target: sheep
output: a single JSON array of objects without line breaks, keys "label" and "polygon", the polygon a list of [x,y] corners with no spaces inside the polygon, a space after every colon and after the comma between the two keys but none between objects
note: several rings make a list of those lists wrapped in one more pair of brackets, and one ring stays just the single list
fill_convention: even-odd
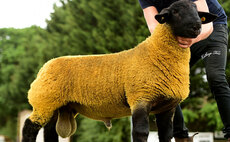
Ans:
[{"label": "sheep", "polygon": [[[25,122],[23,130],[23,142],[35,142],[38,131],[41,127],[45,127],[45,141],[58,141],[57,134],[63,137],[69,137],[75,132],[77,125],[74,119],[78,113],[93,119],[103,121],[109,129],[111,126],[111,119],[129,116],[132,116],[133,129],[132,134],[134,142],[146,142],[149,131],[149,122],[148,117],[150,112],[156,114],[158,129],[159,139],[164,142],[169,141],[172,137],[172,119],[175,106],[186,98],[189,93],[189,66],[190,52],[189,48],[180,48],[174,36],[180,36],[193,38],[199,35],[201,27],[201,21],[197,11],[195,4],[187,0],[174,2],[169,8],[164,9],[155,17],[159,23],[154,32],[145,40],[132,49],[117,53],[101,55],[67,56],[56,58],[49,61],[41,68],[28,93],[28,99],[33,108],[33,112]],[[212,21],[216,16],[208,13],[200,12],[198,13],[207,19],[202,21],[204,23]]]}]

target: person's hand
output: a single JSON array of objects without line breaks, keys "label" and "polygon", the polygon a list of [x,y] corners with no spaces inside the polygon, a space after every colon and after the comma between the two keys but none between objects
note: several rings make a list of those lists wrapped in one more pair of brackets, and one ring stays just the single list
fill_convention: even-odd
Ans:
[{"label": "person's hand", "polygon": [[192,43],[193,45],[196,41],[196,39],[194,38],[186,38],[178,36],[176,38],[180,47],[184,48],[188,48],[192,46]]}]

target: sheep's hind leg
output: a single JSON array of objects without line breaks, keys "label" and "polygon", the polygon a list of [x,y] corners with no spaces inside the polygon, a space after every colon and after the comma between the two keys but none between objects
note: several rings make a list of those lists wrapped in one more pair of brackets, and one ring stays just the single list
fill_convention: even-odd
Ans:
[{"label": "sheep's hind leg", "polygon": [[[44,109],[42,109],[38,107],[33,107],[33,111],[30,116],[25,122],[25,124],[23,130],[23,142],[35,142],[38,132],[40,129],[40,128],[45,126],[50,121],[54,114],[55,110],[55,108],[50,108],[52,107],[47,108],[45,112]],[[43,105],[42,103],[41,105]]]},{"label": "sheep's hind leg", "polygon": [[156,120],[158,129],[159,141],[160,142],[170,142],[173,136],[173,124],[172,122],[175,110],[175,107],[174,109],[167,111],[157,114],[156,115]]},{"label": "sheep's hind leg", "polygon": [[47,142],[58,142],[58,135],[55,128],[57,120],[57,112],[56,112],[49,122],[45,125],[44,130],[44,141]]},{"label": "sheep's hind leg", "polygon": [[37,135],[42,126],[33,122],[28,118],[27,118],[24,124],[23,131],[23,133],[22,142],[35,142],[36,140]]},{"label": "sheep's hind leg", "polygon": [[139,102],[138,104],[133,107],[132,112],[132,118],[133,128],[132,132],[133,138],[133,142],[147,142],[147,140],[149,132],[149,113],[151,109],[151,104],[148,102]]}]

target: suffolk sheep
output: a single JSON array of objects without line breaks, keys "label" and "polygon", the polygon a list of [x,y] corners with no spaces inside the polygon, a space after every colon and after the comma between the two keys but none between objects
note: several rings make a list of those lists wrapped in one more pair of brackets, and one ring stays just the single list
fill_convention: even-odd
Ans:
[{"label": "suffolk sheep", "polygon": [[211,21],[216,17],[210,13],[198,12],[194,3],[186,0],[173,3],[170,7],[165,9],[155,17],[160,23],[149,37],[134,48],[129,50],[111,54],[83,56],[66,56],[53,59],[49,61],[41,68],[28,93],[28,99],[33,108],[33,112],[25,122],[23,130],[23,142],[35,142],[37,134],[40,128],[45,127],[45,141],[58,141],[57,134],[63,137],[69,137],[75,132],[77,125],[74,117],[80,114],[93,119],[103,121],[109,129],[111,126],[111,119],[129,116],[132,115],[133,131],[132,129],[133,142],[146,142],[149,131],[149,113],[156,114],[159,138],[161,142],[168,142],[172,137],[172,118],[175,106],[186,98],[189,93],[189,66],[190,52],[189,48],[182,48],[178,46],[175,36],[180,36],[193,38],[199,35],[201,28],[201,20],[199,15],[202,15],[204,24]]}]

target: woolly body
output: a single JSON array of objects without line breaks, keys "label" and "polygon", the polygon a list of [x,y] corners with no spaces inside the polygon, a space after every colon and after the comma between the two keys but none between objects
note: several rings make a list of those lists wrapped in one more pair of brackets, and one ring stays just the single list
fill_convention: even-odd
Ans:
[{"label": "woolly body", "polygon": [[52,116],[54,111],[65,105],[69,104],[79,113],[93,119],[107,121],[113,118],[117,118],[131,115],[132,111],[140,100],[153,103],[152,110],[153,113],[159,113],[163,111],[168,110],[174,107],[188,96],[189,92],[189,65],[190,53],[189,49],[184,49],[179,46],[173,35],[171,30],[167,24],[159,24],[152,35],[134,48],[126,51],[112,54],[85,56],[69,56],[61,57],[48,61],[39,72],[36,79],[31,85],[28,97],[30,103],[33,107],[33,111],[30,120],[44,126]]}]

